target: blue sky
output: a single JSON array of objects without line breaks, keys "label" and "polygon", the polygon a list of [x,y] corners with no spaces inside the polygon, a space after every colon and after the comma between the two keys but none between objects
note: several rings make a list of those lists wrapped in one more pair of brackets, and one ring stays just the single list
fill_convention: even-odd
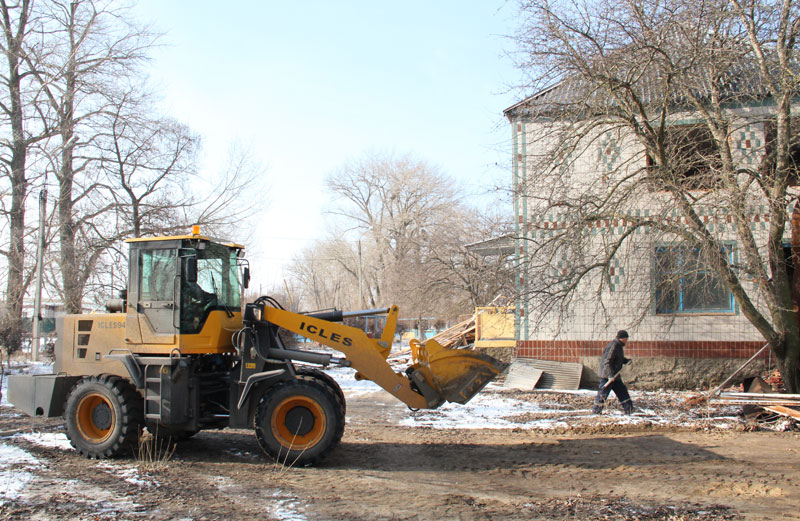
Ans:
[{"label": "blue sky", "polygon": [[323,236],[330,196],[325,192],[324,178],[349,159],[362,157],[367,151],[409,153],[434,165],[458,181],[476,204],[495,204],[493,198],[478,195],[510,182],[510,128],[501,111],[520,99],[521,94],[508,88],[520,77],[504,53],[513,45],[506,37],[514,32],[513,5],[503,1],[408,1],[404,2],[240,1],[228,3],[173,0],[140,0],[136,12],[165,36],[153,55],[150,81],[163,98],[163,110],[182,121],[203,137],[203,168],[209,171],[219,166],[233,142],[245,143],[267,170],[257,233],[246,238],[256,288],[283,284],[281,266],[312,240]]}]

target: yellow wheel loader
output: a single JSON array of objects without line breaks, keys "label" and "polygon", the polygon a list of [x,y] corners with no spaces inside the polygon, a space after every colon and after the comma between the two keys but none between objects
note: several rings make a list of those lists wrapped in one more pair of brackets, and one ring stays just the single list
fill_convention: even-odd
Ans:
[{"label": "yellow wheel loader", "polygon": [[[296,313],[285,310],[272,298],[264,296],[242,307],[241,297],[250,277],[243,246],[211,240],[194,229],[192,235],[129,240],[129,286],[120,298],[108,302],[108,313],[69,315],[58,321],[53,375],[14,375],[9,378],[8,400],[29,415],[47,417],[64,416],[67,435],[76,451],[92,459],[131,454],[144,427],[158,436],[182,440],[204,429],[253,428],[263,452],[280,462],[307,466],[321,460],[342,438],[345,421],[345,397],[336,381],[320,369],[331,366],[353,367],[357,378],[371,380],[412,408],[436,408],[446,401],[466,403],[505,368],[505,364],[470,350],[447,350],[433,341],[412,343],[412,364],[400,374],[387,363],[398,317],[397,307],[350,312],[332,311]],[[361,330],[342,323],[347,317],[386,314],[386,326],[379,338],[371,338]],[[336,350],[344,356],[287,347],[283,340],[290,331]]]}]

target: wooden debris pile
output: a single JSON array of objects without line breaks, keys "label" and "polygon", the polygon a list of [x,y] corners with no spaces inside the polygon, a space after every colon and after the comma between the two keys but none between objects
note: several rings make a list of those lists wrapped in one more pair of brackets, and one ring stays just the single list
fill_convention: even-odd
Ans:
[{"label": "wooden debris pile", "polygon": [[475,339],[476,325],[475,316],[471,315],[468,319],[442,331],[431,338],[447,349],[455,349],[461,347],[467,346],[474,343]]},{"label": "wooden debris pile", "polygon": [[[790,394],[774,392],[722,392],[710,401],[713,403],[721,403],[731,405],[741,405],[746,406],[744,409],[745,416],[749,417],[757,421],[762,416],[760,411],[765,411],[785,417],[800,420],[800,394]],[[765,382],[759,378],[758,381]]]},{"label": "wooden debris pile", "polygon": [[765,379],[757,377],[748,379],[744,385],[744,392],[732,391],[723,391],[724,387],[732,382],[735,376],[739,373],[769,347],[769,343],[763,347],[715,389],[704,395],[691,397],[686,400],[686,406],[695,406],[705,402],[730,405],[742,405],[744,416],[758,422],[764,415],[764,410],[774,416],[776,415],[794,420],[800,420],[800,394],[791,394],[776,392],[774,388],[781,388],[780,372],[774,371]]},{"label": "wooden debris pile", "polygon": [[[447,349],[455,349],[470,346],[474,343],[475,339],[476,323],[474,314],[469,318],[447,329],[440,332],[431,338]],[[408,348],[392,354],[390,358],[394,360],[404,358],[411,354],[411,349]]]}]

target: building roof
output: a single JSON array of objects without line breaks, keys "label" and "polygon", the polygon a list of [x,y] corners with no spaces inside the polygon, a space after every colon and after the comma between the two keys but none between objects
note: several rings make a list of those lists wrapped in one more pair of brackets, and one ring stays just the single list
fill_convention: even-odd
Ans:
[{"label": "building roof", "polygon": [[496,255],[512,255],[514,252],[514,242],[515,236],[511,234],[505,235],[473,243],[464,246],[467,250],[477,254],[485,256]]},{"label": "building roof", "polygon": [[700,65],[682,71],[696,83],[689,94],[675,87],[667,87],[668,71],[656,62],[649,63],[647,67],[636,70],[639,62],[621,59],[616,68],[605,82],[599,75],[574,74],[541,90],[506,109],[504,113],[509,120],[521,117],[553,117],[559,114],[579,112],[587,116],[613,113],[619,107],[618,102],[608,94],[614,88],[624,89],[631,88],[645,105],[663,106],[665,102],[677,109],[690,107],[690,96],[697,100],[707,100],[717,89],[724,104],[748,101],[763,101],[771,96],[756,65],[751,62],[733,65],[713,83]]}]

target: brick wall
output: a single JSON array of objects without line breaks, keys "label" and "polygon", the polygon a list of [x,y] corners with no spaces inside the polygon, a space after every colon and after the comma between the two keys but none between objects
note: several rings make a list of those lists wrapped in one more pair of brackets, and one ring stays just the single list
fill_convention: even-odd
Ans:
[{"label": "brick wall", "polygon": [[[631,341],[625,347],[626,356],[632,358],[666,357],[671,358],[719,359],[748,359],[764,346],[764,342],[754,341]],[[567,340],[529,340],[517,342],[513,355],[519,357],[568,362],[580,362],[587,357],[599,357],[609,341]],[[770,354],[766,350],[759,358],[766,360]]]}]

